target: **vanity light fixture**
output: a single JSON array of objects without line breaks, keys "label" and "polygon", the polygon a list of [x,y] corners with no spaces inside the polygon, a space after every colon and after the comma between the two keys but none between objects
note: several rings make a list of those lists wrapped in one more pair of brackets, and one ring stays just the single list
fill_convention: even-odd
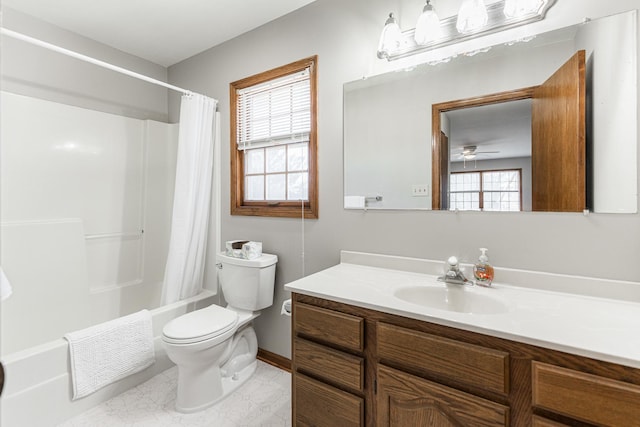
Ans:
[{"label": "vanity light fixture", "polygon": [[402,32],[394,15],[390,13],[382,32],[377,54],[380,59],[385,58],[390,61],[482,36],[532,23],[544,19],[548,10],[558,0],[499,0],[485,6],[484,0],[464,0],[457,15],[440,20],[437,16],[430,0],[427,0],[415,28]]},{"label": "vanity light fixture", "polygon": [[456,28],[460,34],[466,34],[475,32],[486,26],[488,22],[488,17],[486,5],[485,5],[483,0],[464,0],[457,15]]},{"label": "vanity light fixture", "polygon": [[543,5],[543,0],[505,0],[504,15],[508,18],[515,18],[529,14],[534,13]]},{"label": "vanity light fixture", "polygon": [[386,21],[380,37],[377,54],[379,59],[385,58],[389,59],[389,54],[399,49],[402,35],[400,28],[392,12],[389,16]]},{"label": "vanity light fixture", "polygon": [[442,36],[442,33],[440,25],[440,20],[434,8],[430,3],[431,0],[426,0],[426,3],[421,14],[418,18],[414,34],[415,42],[419,45],[423,45],[436,40]]}]

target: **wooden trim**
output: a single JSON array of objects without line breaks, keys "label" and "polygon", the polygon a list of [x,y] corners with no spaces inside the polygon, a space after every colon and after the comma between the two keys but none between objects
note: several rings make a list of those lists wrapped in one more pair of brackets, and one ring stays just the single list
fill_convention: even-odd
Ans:
[{"label": "wooden trim", "polygon": [[440,206],[441,192],[441,177],[443,172],[440,167],[440,144],[441,122],[440,117],[441,113],[453,110],[494,104],[532,98],[535,90],[537,86],[530,87],[475,97],[445,102],[432,105],[432,209],[437,210],[447,208]]},{"label": "wooden trim", "polygon": [[[317,92],[318,55],[316,55],[258,74],[230,83],[230,208],[231,215],[281,217],[300,218],[304,212],[304,218],[315,219],[319,217],[318,194],[319,179],[318,181]],[[244,88],[306,69],[310,67],[311,115],[311,130],[309,140],[309,158],[308,179],[309,199],[302,208],[300,202],[281,202],[274,206],[268,202],[250,203],[244,202],[244,175],[243,171],[244,159],[244,152],[237,149],[237,131],[236,127],[237,117],[237,91]]]},{"label": "wooden trim", "polygon": [[257,359],[283,370],[291,373],[291,360],[285,357],[275,353],[265,350],[261,348],[258,348]]}]

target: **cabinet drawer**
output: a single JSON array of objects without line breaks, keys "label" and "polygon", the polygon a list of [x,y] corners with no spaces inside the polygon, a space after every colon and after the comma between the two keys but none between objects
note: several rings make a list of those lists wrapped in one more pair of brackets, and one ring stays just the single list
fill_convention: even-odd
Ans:
[{"label": "cabinet drawer", "polygon": [[302,336],[328,343],[334,344],[352,350],[359,351],[363,350],[364,321],[362,318],[338,312],[301,303],[296,303],[294,307],[293,314],[294,329],[297,336]]},{"label": "cabinet drawer", "polygon": [[533,416],[532,423],[532,427],[568,427],[567,425],[536,416]]},{"label": "cabinet drawer", "polygon": [[325,427],[347,427],[364,425],[364,403],[363,399],[337,389],[297,373],[294,377],[295,409],[295,418],[294,425]]},{"label": "cabinet drawer", "polygon": [[377,425],[386,426],[463,426],[486,427],[504,427],[509,425],[509,407],[462,392],[382,365],[378,365],[377,379],[378,383],[378,392]]},{"label": "cabinet drawer", "polygon": [[294,343],[295,359],[296,369],[309,373],[339,385],[358,391],[362,391],[364,387],[364,362],[363,358],[344,353],[330,348],[301,339],[296,338]]},{"label": "cabinet drawer", "polygon": [[532,362],[532,375],[533,405],[540,408],[583,421],[600,425],[629,427],[634,426],[640,426],[640,386],[635,385],[552,365],[536,362]]},{"label": "cabinet drawer", "polygon": [[507,394],[509,390],[509,357],[508,353],[457,341],[384,323],[379,323],[377,329],[378,354],[381,359],[397,363],[403,366],[415,368],[451,379],[461,383],[496,392]]}]

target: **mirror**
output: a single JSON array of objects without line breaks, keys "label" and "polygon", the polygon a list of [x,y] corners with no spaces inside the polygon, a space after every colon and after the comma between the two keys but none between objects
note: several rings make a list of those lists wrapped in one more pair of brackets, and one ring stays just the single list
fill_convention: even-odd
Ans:
[{"label": "mirror", "polygon": [[[522,112],[531,109],[531,104],[515,105],[496,103],[483,107],[445,111],[436,118],[452,137],[442,163],[432,163],[440,157],[432,151],[437,147],[432,115],[434,106],[532,88],[541,85],[578,51],[585,50],[586,111],[584,183],[577,191],[584,195],[583,204],[595,212],[637,213],[637,121],[636,12],[632,11],[539,35],[527,42],[494,46],[487,52],[471,56],[459,56],[446,63],[434,65],[423,64],[409,71],[397,71],[347,83],[344,87],[344,116],[345,208],[358,206],[350,204],[354,197],[365,197],[367,209],[411,209],[454,208],[447,203],[438,206],[434,201],[442,188],[447,200],[458,190],[461,180],[473,181],[480,172],[512,170],[520,174],[520,210],[562,210],[551,208],[536,209],[531,203],[531,184],[542,177],[551,183],[555,179],[541,173],[544,168],[531,168],[531,141],[528,147],[522,147],[523,126],[531,128],[531,116]],[[548,164],[544,162],[549,174],[565,168],[566,160]],[[447,182],[433,183],[432,174],[443,170],[448,172],[437,175]],[[478,127],[473,123],[481,123],[488,126]],[[475,172],[468,175],[458,172]]]}]

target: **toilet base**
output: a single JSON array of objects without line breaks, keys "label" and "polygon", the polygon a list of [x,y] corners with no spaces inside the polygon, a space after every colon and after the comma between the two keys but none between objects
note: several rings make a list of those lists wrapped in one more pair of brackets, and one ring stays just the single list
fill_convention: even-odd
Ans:
[{"label": "toilet base", "polygon": [[253,374],[256,370],[257,366],[257,360],[254,360],[253,362],[238,372],[233,376],[221,378],[222,392],[220,395],[208,402],[203,403],[198,406],[185,408],[180,406],[177,401],[175,407],[176,411],[183,413],[191,413],[201,411],[217,404],[247,381]]}]

